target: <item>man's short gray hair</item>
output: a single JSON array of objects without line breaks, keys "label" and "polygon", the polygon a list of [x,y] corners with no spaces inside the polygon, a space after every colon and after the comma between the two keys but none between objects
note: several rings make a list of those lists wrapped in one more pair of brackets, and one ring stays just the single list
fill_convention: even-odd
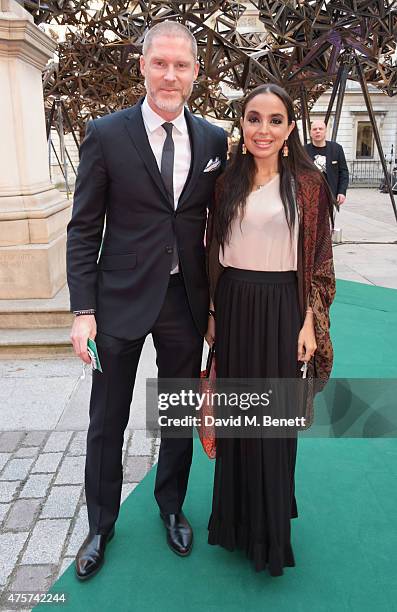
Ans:
[{"label": "man's short gray hair", "polygon": [[195,38],[188,28],[178,22],[169,20],[165,20],[155,25],[147,31],[144,40],[142,50],[143,56],[147,55],[152,45],[155,38],[159,36],[165,36],[177,38],[178,37],[183,37],[191,43],[193,57],[195,62],[197,59],[197,42]]}]

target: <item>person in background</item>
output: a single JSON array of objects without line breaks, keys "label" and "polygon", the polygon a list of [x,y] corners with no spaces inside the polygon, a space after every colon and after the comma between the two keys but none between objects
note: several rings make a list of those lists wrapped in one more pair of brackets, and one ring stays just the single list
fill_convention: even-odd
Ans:
[{"label": "person in background", "polygon": [[341,145],[335,142],[326,140],[326,132],[327,128],[324,120],[314,120],[311,125],[310,134],[312,142],[304,146],[307,152],[312,159],[314,163],[324,175],[336,200],[338,206],[344,203],[346,198],[346,192],[349,181],[349,173],[343,149]]}]

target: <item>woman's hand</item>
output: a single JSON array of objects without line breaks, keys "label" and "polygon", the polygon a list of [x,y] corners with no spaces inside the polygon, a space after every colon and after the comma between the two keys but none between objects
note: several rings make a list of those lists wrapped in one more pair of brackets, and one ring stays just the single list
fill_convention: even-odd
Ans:
[{"label": "woman's hand", "polygon": [[205,339],[210,347],[214,344],[215,340],[215,318],[211,315],[209,315],[208,320],[208,322],[207,331],[205,335]]},{"label": "woman's hand", "polygon": [[313,313],[310,311],[308,311],[302,328],[299,334],[298,341],[298,361],[302,361],[307,362],[311,359],[315,352],[317,347],[314,328]]}]

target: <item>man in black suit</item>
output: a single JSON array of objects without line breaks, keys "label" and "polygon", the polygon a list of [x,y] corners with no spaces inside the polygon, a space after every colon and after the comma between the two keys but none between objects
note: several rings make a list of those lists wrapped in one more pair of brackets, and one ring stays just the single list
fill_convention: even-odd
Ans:
[{"label": "man in black suit", "polygon": [[312,143],[305,145],[305,148],[317,167],[324,173],[332,192],[336,199],[338,205],[343,204],[346,198],[346,192],[349,181],[349,173],[343,149],[341,145],[333,141],[326,141],[326,124],[321,120],[313,120],[310,132]]},{"label": "man in black suit", "polygon": [[[123,436],[128,420],[137,367],[146,335],[152,334],[156,351],[159,378],[199,378],[203,341],[208,325],[209,294],[205,266],[204,236],[207,210],[212,201],[215,183],[226,161],[227,142],[224,131],[189,113],[185,107],[199,70],[196,41],[188,29],[178,23],[166,21],[154,26],[146,35],[140,64],[147,91],[146,98],[135,106],[89,122],[82,148],[72,216],[68,228],[67,261],[71,308],[75,315],[71,336],[76,354],[88,364],[87,338],[96,339],[103,372],[94,371],[90,405],[90,422],[87,439],[85,487],[90,531],[76,557],[77,578],[87,579],[97,572],[103,563],[106,544],[112,536],[119,510],[122,481],[122,452]],[[160,447],[155,488],[155,495],[166,530],[168,545],[181,557],[190,553],[192,542],[192,530],[182,510],[192,457],[192,439],[163,438]],[[102,242],[105,217],[106,227]]]}]

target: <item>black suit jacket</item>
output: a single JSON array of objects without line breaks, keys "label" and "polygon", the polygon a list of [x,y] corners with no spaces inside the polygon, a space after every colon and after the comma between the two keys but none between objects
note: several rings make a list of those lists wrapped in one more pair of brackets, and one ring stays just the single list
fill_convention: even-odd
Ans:
[{"label": "black suit jacket", "polygon": [[[215,182],[226,162],[227,142],[225,131],[184,110],[191,143],[192,159],[189,175],[176,210],[169,199],[147,136],[142,116],[141,102],[134,106],[90,122],[82,146],[71,221],[68,226],[67,251],[67,272],[72,310],[95,309],[98,328],[101,332],[124,339],[135,339],[144,335],[151,329],[159,314],[168,287],[175,236],[178,246],[179,264],[183,275],[191,311],[198,330],[204,335],[207,327],[209,295],[205,265],[204,236],[208,208],[212,202]],[[214,171],[204,173],[208,160],[219,158],[221,165]],[[104,224],[105,230],[101,247]]]},{"label": "black suit jacket", "polygon": [[[333,141],[326,141],[327,150],[326,153],[326,177],[332,192],[335,197],[339,194],[346,195],[346,191],[349,183],[349,173],[343,149],[341,145]],[[304,145],[308,153],[313,160],[316,153],[312,143]]]}]

